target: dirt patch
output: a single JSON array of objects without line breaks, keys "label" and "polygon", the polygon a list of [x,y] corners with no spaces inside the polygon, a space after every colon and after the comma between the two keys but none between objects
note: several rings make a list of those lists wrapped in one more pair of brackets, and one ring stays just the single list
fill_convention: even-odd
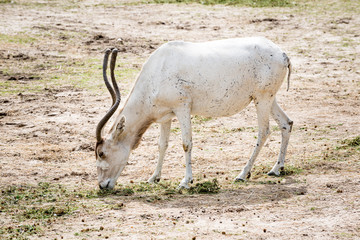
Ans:
[{"label": "dirt patch", "polygon": [[[0,198],[0,238],[61,239],[304,239],[354,239],[360,237],[358,222],[360,218],[360,183],[358,177],[360,172],[358,139],[360,134],[360,101],[359,44],[360,7],[353,1],[305,3],[289,8],[255,8],[223,6],[205,6],[193,4],[122,4],[113,0],[56,1],[46,4],[36,1],[19,1],[0,2],[2,17],[0,24],[0,184],[2,191]],[[172,40],[201,41],[257,35],[271,39],[286,51],[294,66],[289,93],[283,85],[278,95],[278,102],[294,122],[284,174],[278,178],[265,176],[277,158],[280,145],[281,134],[275,123],[271,122],[272,133],[255,164],[252,176],[247,183],[232,183],[249,158],[256,142],[257,124],[255,109],[252,104],[242,112],[227,118],[204,119],[200,117],[193,117],[193,154],[194,188],[200,183],[218,181],[211,194],[177,192],[175,187],[183,177],[185,169],[178,122],[174,120],[160,185],[149,186],[144,183],[154,171],[158,154],[157,140],[160,126],[152,125],[143,137],[139,148],[134,151],[114,193],[101,195],[97,191],[97,179],[94,155],[95,127],[112,102],[103,84],[101,72],[102,51],[109,46],[119,47],[117,73],[122,93],[125,97],[147,57],[163,43]]]}]

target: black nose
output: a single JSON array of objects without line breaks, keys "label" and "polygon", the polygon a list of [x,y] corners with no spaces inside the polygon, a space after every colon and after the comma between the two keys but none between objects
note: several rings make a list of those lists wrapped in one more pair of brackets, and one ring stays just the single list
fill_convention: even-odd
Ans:
[{"label": "black nose", "polygon": [[99,183],[99,187],[101,190],[109,188],[110,181],[108,181],[106,186],[104,187],[100,184]]}]

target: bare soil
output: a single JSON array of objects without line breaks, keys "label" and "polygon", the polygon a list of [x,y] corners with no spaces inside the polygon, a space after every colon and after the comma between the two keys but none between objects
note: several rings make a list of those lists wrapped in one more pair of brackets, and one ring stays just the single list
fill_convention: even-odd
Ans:
[{"label": "bare soil", "polygon": [[[193,170],[196,182],[217,178],[222,188],[217,194],[176,194],[171,197],[161,197],[150,200],[146,197],[109,195],[99,198],[81,200],[76,210],[69,214],[47,220],[18,220],[15,211],[0,211],[1,236],[11,238],[8,230],[27,224],[38,224],[42,230],[36,234],[23,235],[23,238],[38,239],[354,239],[360,239],[360,152],[358,147],[348,147],[343,141],[360,135],[360,34],[360,7],[356,1],[338,1],[311,3],[305,2],[297,7],[285,8],[253,8],[229,6],[204,6],[196,4],[123,4],[119,1],[84,0],[80,1],[15,1],[11,3],[0,3],[0,87],[0,186],[3,190],[11,186],[36,185],[40,182],[62,185],[69,189],[97,189],[97,180],[93,148],[96,125],[112,102],[102,83],[101,74],[102,51],[108,46],[117,46],[121,52],[118,57],[117,75],[123,95],[127,94],[143,62],[161,44],[170,40],[203,41],[244,36],[265,36],[281,46],[289,55],[294,67],[289,92],[284,84],[278,94],[278,102],[294,122],[286,163],[291,172],[279,178],[269,177],[264,174],[276,161],[280,146],[280,131],[272,120],[272,134],[257,160],[252,179],[242,185],[232,182],[249,158],[256,142],[257,130],[256,114],[252,104],[242,112],[228,118],[204,119],[194,116]],[[154,171],[158,154],[157,145],[159,126],[154,124],[144,135],[140,146],[132,154],[127,167],[117,182],[124,184],[137,184],[148,179]],[[180,182],[185,171],[180,131],[175,119],[162,175],[164,181]],[[107,207],[122,204],[119,208]]]}]

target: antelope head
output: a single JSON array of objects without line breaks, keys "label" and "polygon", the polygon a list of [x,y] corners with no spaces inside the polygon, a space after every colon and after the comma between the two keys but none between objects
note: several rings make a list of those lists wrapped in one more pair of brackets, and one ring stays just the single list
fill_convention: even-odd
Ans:
[{"label": "antelope head", "polygon": [[[115,186],[116,181],[126,164],[131,150],[120,140],[120,136],[125,127],[125,117],[121,118],[119,122],[111,128],[105,136],[102,136],[104,126],[115,112],[120,104],[121,98],[120,92],[115,79],[114,71],[118,49],[111,50],[107,48],[103,62],[103,75],[104,81],[112,97],[112,105],[110,109],[97,125],[96,134],[96,140],[97,140],[95,149],[97,170],[98,176],[98,181],[100,189],[106,188],[111,189]],[[111,52],[110,70],[111,74],[112,86],[109,82],[106,74],[108,61]]]}]

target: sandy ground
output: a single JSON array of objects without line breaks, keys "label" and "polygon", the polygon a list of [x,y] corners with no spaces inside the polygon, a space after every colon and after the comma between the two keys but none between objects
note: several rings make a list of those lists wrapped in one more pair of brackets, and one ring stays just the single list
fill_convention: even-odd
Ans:
[{"label": "sandy ground", "polygon": [[[111,1],[84,1],[54,1],[50,3],[23,1],[0,4],[0,79],[1,83],[0,108],[0,188],[45,182],[63,185],[71,189],[95,189],[97,184],[93,148],[96,124],[109,107],[110,97],[102,83],[101,72],[102,50],[109,46],[118,46],[121,51],[118,58],[118,77],[123,94],[127,94],[143,62],[159,45],[170,40],[203,41],[235,37],[264,36],[272,40],[288,53],[294,66],[290,91],[283,85],[278,95],[278,102],[294,122],[294,126],[289,146],[286,164],[302,171],[279,178],[273,178],[260,174],[256,175],[245,184],[233,184],[232,180],[239,173],[249,157],[256,142],[257,124],[253,104],[240,113],[228,118],[219,118],[208,121],[194,120],[193,172],[196,180],[217,178],[222,186],[219,194],[178,194],[173,197],[151,201],[141,198],[111,195],[100,199],[84,200],[83,205],[94,205],[90,210],[84,207],[72,213],[43,224],[41,234],[26,236],[35,239],[287,239],[360,239],[360,156],[358,148],[342,148],[342,141],[360,135],[360,60],[360,22],[359,5],[355,2],[335,2],[322,6],[304,5],[292,8],[254,8],[223,6],[179,5],[124,5]],[[154,124],[144,135],[140,146],[132,154],[127,167],[117,182],[126,184],[146,181],[155,169],[159,126]],[[180,132],[175,119],[162,175],[166,181],[180,181],[185,171]],[[255,171],[270,167],[276,160],[280,145],[280,132],[272,120],[273,132],[256,162]],[[3,229],[24,224],[2,210],[0,214],[0,225]],[[103,206],[123,202],[121,209],[114,209]],[[81,81],[82,77],[88,79],[84,85]]]}]

